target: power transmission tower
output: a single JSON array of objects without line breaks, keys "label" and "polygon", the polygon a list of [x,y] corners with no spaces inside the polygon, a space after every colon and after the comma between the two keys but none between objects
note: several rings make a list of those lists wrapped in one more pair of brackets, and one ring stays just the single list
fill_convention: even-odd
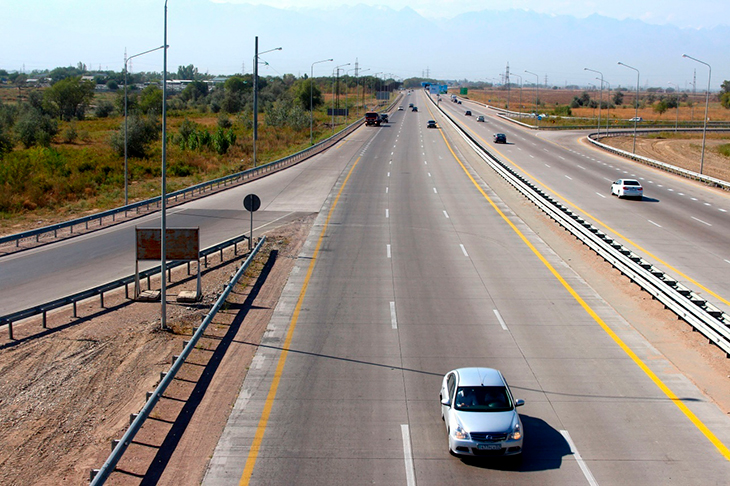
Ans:
[{"label": "power transmission tower", "polygon": [[507,98],[506,109],[509,109],[510,91],[509,67],[509,63],[507,63],[505,75],[505,82],[507,86]]},{"label": "power transmission tower", "polygon": [[544,78],[545,86],[546,90],[548,87],[548,78],[547,73]]}]

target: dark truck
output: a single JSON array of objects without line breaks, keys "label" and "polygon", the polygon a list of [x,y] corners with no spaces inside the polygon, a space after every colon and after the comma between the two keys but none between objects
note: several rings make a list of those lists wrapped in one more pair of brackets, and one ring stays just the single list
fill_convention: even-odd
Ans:
[{"label": "dark truck", "polygon": [[381,119],[379,114],[375,112],[367,112],[365,115],[365,124],[368,126],[380,126],[381,122]]}]

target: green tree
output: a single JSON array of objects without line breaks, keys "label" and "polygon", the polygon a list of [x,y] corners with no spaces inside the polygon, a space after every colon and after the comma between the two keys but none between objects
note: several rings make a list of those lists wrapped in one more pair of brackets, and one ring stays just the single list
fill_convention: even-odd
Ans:
[{"label": "green tree", "polygon": [[177,79],[184,80],[195,80],[199,79],[199,75],[198,68],[191,64],[187,66],[179,66],[177,73]]},{"label": "green tree", "polygon": [[242,93],[246,90],[248,82],[239,76],[232,76],[225,81],[224,86],[225,91],[228,92]]},{"label": "green tree", "polygon": [[50,88],[45,93],[46,100],[54,106],[58,112],[60,118],[69,121],[75,117],[81,120],[84,116],[85,109],[93,99],[94,95],[94,84],[88,81],[81,81],[81,76],[65,78],[57,82]]},{"label": "green tree", "polygon": [[[154,116],[141,117],[136,115],[133,115],[128,118],[127,145],[128,155],[134,157],[145,157],[147,152],[147,148],[150,143],[160,138],[160,132],[161,126],[159,120]],[[124,156],[124,123],[122,123],[119,130],[113,134],[110,143],[119,156]]]},{"label": "green tree", "polygon": [[322,93],[318,86],[314,83],[312,79],[301,80],[296,87],[295,96],[300,106],[305,110],[310,111],[310,88],[311,86],[312,106],[313,108],[317,108],[323,104],[323,98]]},{"label": "green tree", "polygon": [[180,97],[183,101],[196,101],[201,98],[205,97],[208,93],[208,86],[205,82],[199,81],[194,81],[186,86],[184,90],[181,92]]},{"label": "green tree", "polygon": [[668,104],[667,100],[661,100],[653,106],[653,110],[661,116],[662,114],[666,112],[668,108]]},{"label": "green tree", "polygon": [[614,104],[618,106],[622,105],[623,104],[624,96],[623,92],[619,91],[617,91],[614,95],[613,100]]},{"label": "green tree", "polygon": [[161,89],[156,85],[151,85],[144,88],[139,95],[138,104],[139,111],[144,114],[160,114],[162,111],[162,100],[163,94]]},{"label": "green tree", "polygon": [[17,137],[27,149],[34,145],[38,145],[48,147],[52,139],[58,132],[58,126],[56,121],[49,116],[32,107],[28,107],[20,116],[14,127]]},{"label": "green tree", "polygon": [[727,109],[730,109],[730,80],[725,80],[721,85],[721,93],[719,98],[721,105]]}]

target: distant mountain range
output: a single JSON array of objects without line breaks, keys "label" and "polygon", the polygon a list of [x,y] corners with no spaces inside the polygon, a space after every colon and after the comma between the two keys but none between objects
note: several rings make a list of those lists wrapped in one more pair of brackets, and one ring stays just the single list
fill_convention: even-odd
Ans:
[{"label": "distant mountain range", "polygon": [[[354,69],[356,57],[367,75],[384,72],[404,78],[426,75],[440,79],[498,80],[509,62],[512,73],[521,76],[527,85],[536,79],[524,70],[538,73],[542,85],[547,74],[548,85],[596,83],[595,73],[584,71],[584,67],[599,70],[612,85],[636,86],[636,73],[617,64],[618,60],[641,70],[641,85],[667,86],[669,81],[684,88],[697,68],[697,91],[706,88],[707,67],[681,57],[685,53],[712,64],[714,91],[724,79],[730,79],[730,26],[699,30],[649,24],[636,20],[618,20],[598,15],[582,18],[546,15],[524,10],[482,11],[458,15],[448,20],[429,20],[408,7],[401,10],[361,5],[323,9],[279,9],[261,5],[214,3],[208,0],[171,0],[168,13],[169,70],[175,71],[178,65],[194,64],[202,71],[223,74],[252,70],[254,36],[258,35],[260,51],[282,46],[283,50],[262,56],[270,65],[261,67],[261,74],[309,74],[312,62],[333,57],[335,62],[315,65],[315,75],[328,75],[336,65],[351,63],[341,69]],[[15,69],[21,61],[33,66],[44,63],[46,67],[76,64],[79,60],[91,66],[120,70],[125,45],[131,54],[162,44],[162,7],[143,0],[110,3],[102,8],[99,3],[83,0],[87,13],[81,27],[76,12],[59,8],[50,13],[26,7],[22,2],[9,6],[11,20],[0,20],[0,41],[7,56],[0,58],[0,68]],[[138,70],[161,70],[157,54],[137,61]],[[43,46],[37,39],[59,37]]]}]

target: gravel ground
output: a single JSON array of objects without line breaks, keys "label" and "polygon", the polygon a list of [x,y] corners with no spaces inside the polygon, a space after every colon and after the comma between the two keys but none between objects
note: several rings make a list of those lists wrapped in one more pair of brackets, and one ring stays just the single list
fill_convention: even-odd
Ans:
[{"label": "gravel ground", "polygon": [[[123,291],[105,296],[105,310],[95,300],[79,306],[79,318],[73,319],[70,309],[50,314],[46,331],[37,319],[15,325],[15,342],[9,342],[6,334],[0,338],[0,432],[0,484],[27,485],[88,484],[90,470],[101,466],[111,450],[111,440],[121,438],[128,425],[130,414],[138,412],[146,400],[145,393],[155,389],[161,372],[169,370],[173,354],[178,354],[192,333],[192,325],[199,323],[244,259],[230,254],[222,262],[211,260],[203,278],[204,301],[193,305],[180,305],[169,298],[182,289],[195,289],[195,278],[174,274],[168,295],[168,331],[160,331],[159,304],[126,301]],[[128,450],[107,484],[198,484],[219,437],[259,341],[314,218],[310,218],[270,231],[265,247],[229,299],[227,309],[218,315],[197,347]]]}]

